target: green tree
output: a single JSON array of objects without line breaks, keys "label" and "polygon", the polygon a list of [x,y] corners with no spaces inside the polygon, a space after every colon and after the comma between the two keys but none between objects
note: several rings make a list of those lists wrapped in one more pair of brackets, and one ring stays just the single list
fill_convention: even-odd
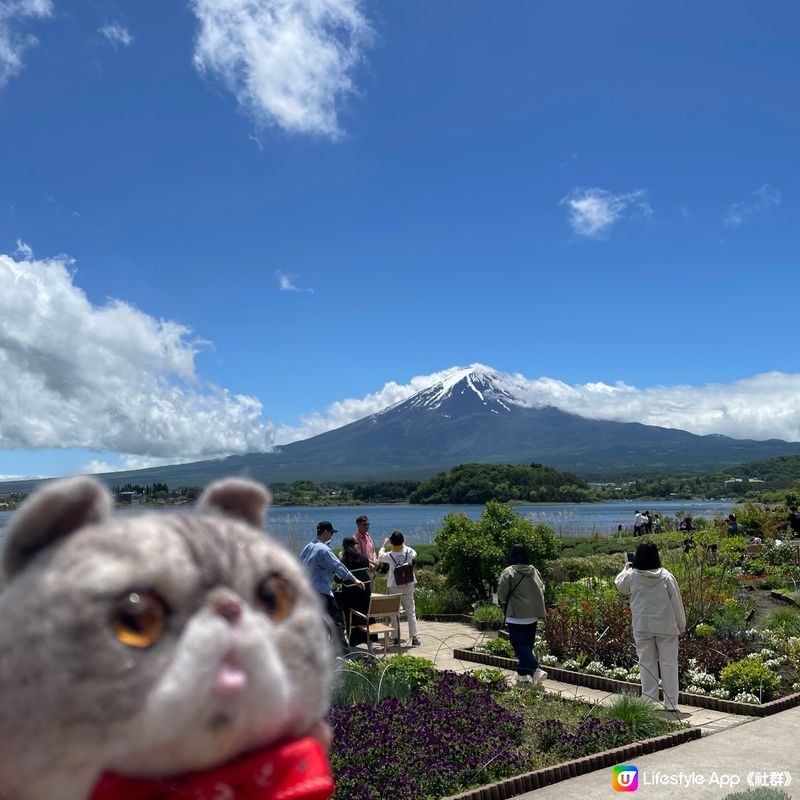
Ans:
[{"label": "green tree", "polygon": [[511,545],[519,543],[525,545],[533,564],[541,570],[546,561],[556,557],[558,548],[551,529],[542,523],[535,525],[518,514],[515,510],[496,501],[490,501],[486,505],[480,519],[475,522],[462,513],[446,515],[440,530],[436,534],[435,540],[441,554],[441,570],[446,576],[449,585],[467,595],[485,601],[490,599],[500,574],[507,564],[507,556]]}]

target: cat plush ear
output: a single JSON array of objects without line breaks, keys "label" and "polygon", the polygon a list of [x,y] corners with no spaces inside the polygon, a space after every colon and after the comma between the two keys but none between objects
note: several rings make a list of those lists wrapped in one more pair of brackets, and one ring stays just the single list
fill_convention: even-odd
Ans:
[{"label": "cat plush ear", "polygon": [[11,577],[21,571],[34,555],[54,542],[88,524],[101,521],[111,515],[113,503],[110,492],[95,479],[85,476],[80,476],[51,482],[36,492],[19,508],[8,527],[3,555],[3,568],[7,577]]},{"label": "cat plush ear", "polygon": [[210,484],[203,492],[198,502],[198,510],[205,512],[218,513],[239,517],[256,527],[263,527],[265,510],[271,500],[271,496],[265,487],[253,481],[230,478]]}]

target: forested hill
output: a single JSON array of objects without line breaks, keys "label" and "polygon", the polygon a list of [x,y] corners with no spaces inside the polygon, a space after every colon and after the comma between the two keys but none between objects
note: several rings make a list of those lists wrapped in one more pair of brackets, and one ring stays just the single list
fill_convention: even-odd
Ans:
[{"label": "forested hill", "polygon": [[800,479],[800,455],[788,455],[781,457],[744,463],[739,465],[718,470],[714,475],[723,478],[735,478],[743,476],[760,479],[771,483],[782,484],[787,486]]},{"label": "forested hill", "polygon": [[431,479],[421,483],[409,497],[409,503],[434,504],[481,504],[493,499],[503,502],[513,501],[548,502],[581,502],[599,499],[586,483],[573,474],[537,464],[527,466],[471,463],[458,466],[447,473],[441,472]]}]

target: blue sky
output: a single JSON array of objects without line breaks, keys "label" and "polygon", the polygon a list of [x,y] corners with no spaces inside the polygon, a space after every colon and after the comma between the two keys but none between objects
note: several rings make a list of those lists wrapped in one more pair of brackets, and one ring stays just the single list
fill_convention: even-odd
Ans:
[{"label": "blue sky", "polygon": [[[166,3],[149,0],[0,0],[0,475],[47,475],[87,468],[135,466],[258,450],[350,421],[431,382],[441,371],[478,362],[527,379],[533,403],[572,397],[575,411],[740,436],[800,439],[800,379],[797,370],[798,244],[799,10],[795,3],[613,3],[443,2],[363,3],[352,0],[214,0]],[[598,391],[612,399],[597,410]]]}]

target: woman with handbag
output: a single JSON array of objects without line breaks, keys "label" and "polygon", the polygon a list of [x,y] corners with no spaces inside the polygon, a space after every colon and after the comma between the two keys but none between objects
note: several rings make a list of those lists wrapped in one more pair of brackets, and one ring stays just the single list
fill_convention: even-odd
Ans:
[{"label": "woman with handbag", "polygon": [[534,653],[535,638],[538,619],[545,616],[544,585],[538,570],[529,561],[529,557],[525,545],[515,544],[510,548],[507,567],[500,576],[497,592],[498,601],[504,608],[510,642],[518,659],[517,672],[517,685],[531,684],[537,685],[548,676],[540,667]]},{"label": "woman with handbag", "polygon": [[[416,577],[413,572],[413,562],[417,555],[415,551],[404,544],[404,534],[399,531],[394,531],[390,537],[385,538],[378,554],[378,561],[389,565],[387,580],[387,594],[391,595],[396,594],[401,594],[401,603],[406,613],[412,647],[420,647],[420,642],[417,636],[417,622],[415,614],[414,587],[416,583]],[[400,632],[398,615],[394,615],[393,624],[394,628],[393,645],[400,646]],[[387,551],[385,546],[391,542],[391,550]]]}]

